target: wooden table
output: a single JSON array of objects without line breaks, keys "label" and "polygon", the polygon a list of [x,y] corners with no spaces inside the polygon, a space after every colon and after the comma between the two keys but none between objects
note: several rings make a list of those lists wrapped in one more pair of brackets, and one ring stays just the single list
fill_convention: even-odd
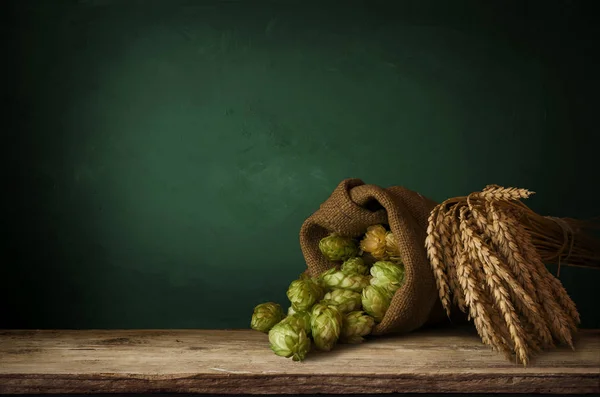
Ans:
[{"label": "wooden table", "polygon": [[427,393],[539,393],[564,394],[600,393],[600,330],[582,330],[578,335],[575,351],[565,348],[558,348],[536,357],[527,368],[507,361],[504,357],[483,346],[472,328],[427,329],[403,336],[376,338],[360,345],[340,345],[329,353],[313,352],[301,363],[275,356],[269,348],[267,335],[252,330],[92,330],[80,331],[58,330],[0,331],[0,394],[172,393],[255,394],[326,394]]}]

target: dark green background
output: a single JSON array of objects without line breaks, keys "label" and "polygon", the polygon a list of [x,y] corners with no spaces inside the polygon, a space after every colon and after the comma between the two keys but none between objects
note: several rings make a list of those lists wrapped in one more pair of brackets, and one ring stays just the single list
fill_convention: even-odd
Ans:
[{"label": "dark green background", "polygon": [[[592,2],[562,1],[231,1],[49,0],[3,2],[5,53],[5,116],[3,124],[4,225],[0,327],[15,328],[247,328],[253,306],[269,299],[284,304],[287,285],[305,268],[297,237],[301,225],[343,178],[356,177],[377,185],[403,185],[438,201],[480,189],[489,183],[530,188],[538,193],[527,203],[538,212],[558,216],[587,217],[598,216],[598,65]],[[600,272],[563,267],[560,277],[580,308],[584,327],[600,327],[600,315],[595,306]]]}]

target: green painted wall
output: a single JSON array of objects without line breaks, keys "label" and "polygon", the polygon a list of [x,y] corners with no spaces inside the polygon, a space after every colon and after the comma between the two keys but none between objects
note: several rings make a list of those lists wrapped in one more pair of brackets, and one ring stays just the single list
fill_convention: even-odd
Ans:
[{"label": "green painted wall", "polygon": [[[286,286],[305,268],[297,239],[300,226],[342,179],[355,176],[373,184],[405,186],[437,200],[477,190],[491,183],[530,188],[538,194],[527,203],[539,213],[575,217],[597,216],[597,122],[598,62],[592,62],[594,45],[589,2],[460,1],[338,2],[251,1],[25,1],[3,2],[9,72],[3,147],[5,190],[3,257],[1,271],[2,327],[35,328],[247,328],[253,306],[268,299],[284,303]],[[584,327],[600,327],[600,315],[595,307],[600,271],[563,268],[561,278],[581,309]]]}]

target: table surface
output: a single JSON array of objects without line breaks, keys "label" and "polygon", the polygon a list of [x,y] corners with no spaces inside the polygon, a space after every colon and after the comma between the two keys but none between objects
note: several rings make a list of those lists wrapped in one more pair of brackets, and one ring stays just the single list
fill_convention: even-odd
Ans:
[{"label": "table surface", "polygon": [[358,345],[339,345],[330,352],[311,352],[302,363],[276,356],[270,349],[267,335],[251,330],[0,330],[0,393],[5,394],[173,393],[252,394],[318,394],[441,393],[533,393],[566,394],[600,393],[600,330],[581,330],[577,335],[575,351],[565,347],[557,347],[533,358],[527,368],[512,362],[482,344],[474,329],[468,327],[422,330],[406,335],[378,337]]}]

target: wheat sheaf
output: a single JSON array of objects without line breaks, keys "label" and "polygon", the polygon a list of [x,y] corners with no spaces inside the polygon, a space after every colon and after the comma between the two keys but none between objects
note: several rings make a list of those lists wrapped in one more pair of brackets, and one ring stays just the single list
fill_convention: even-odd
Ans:
[{"label": "wheat sheaf", "polygon": [[483,343],[526,366],[532,355],[561,343],[573,348],[573,339],[580,322],[578,310],[560,281],[545,266],[550,263],[566,265],[599,268],[599,241],[587,231],[598,227],[596,223],[564,218],[545,217],[536,213],[520,201],[535,193],[526,189],[489,185],[480,192],[447,200],[436,206],[430,214],[425,245],[442,303],[449,317],[452,308],[458,308],[472,320]]}]

